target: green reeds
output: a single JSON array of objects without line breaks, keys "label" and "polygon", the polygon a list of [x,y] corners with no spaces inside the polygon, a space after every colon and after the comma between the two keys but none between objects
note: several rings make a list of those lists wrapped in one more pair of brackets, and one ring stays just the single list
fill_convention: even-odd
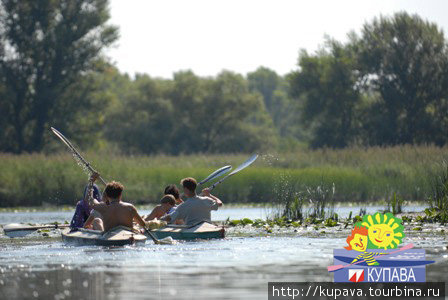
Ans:
[{"label": "green reeds", "polygon": [[[394,191],[404,199],[420,201],[426,199],[433,190],[429,174],[439,172],[441,166],[436,163],[448,158],[448,148],[403,146],[390,148],[355,148],[340,150],[301,151],[296,153],[262,155],[253,165],[229,179],[213,191],[226,203],[273,203],[278,198],[292,199],[289,206],[299,207],[302,203],[309,205],[305,196],[295,192],[306,193],[306,186],[314,190],[319,186],[336,187],[333,197],[334,202],[367,202],[385,200],[384,191]],[[69,153],[59,154],[26,154],[22,155],[0,154],[0,207],[21,206],[39,206],[46,203],[53,205],[73,205],[81,196],[88,177],[75,162]],[[99,171],[106,180],[117,180],[125,185],[124,199],[137,204],[155,203],[159,201],[165,186],[171,183],[178,183],[184,177],[191,176],[201,179],[217,168],[229,164],[237,166],[249,157],[245,154],[227,155],[183,155],[175,157],[162,155],[152,156],[124,156],[104,152],[102,153],[83,153],[85,157]],[[291,182],[292,191],[283,190],[281,196],[278,182],[282,176]],[[306,211],[294,210],[303,215]]]},{"label": "green reeds", "polygon": [[434,175],[432,182],[432,190],[430,196],[428,197],[428,201],[432,209],[426,211],[427,216],[437,221],[444,223],[448,223],[448,165],[447,161],[443,161],[442,166],[443,166],[441,170],[438,174]]}]

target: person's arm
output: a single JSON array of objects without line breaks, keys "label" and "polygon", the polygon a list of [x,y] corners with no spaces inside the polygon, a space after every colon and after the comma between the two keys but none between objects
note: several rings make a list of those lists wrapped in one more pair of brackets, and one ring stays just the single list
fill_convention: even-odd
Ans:
[{"label": "person's arm", "polygon": [[183,207],[184,204],[180,204],[171,214],[167,214],[160,218],[160,220],[165,221],[169,223],[175,222],[176,220],[180,218],[184,218],[183,213],[184,210]]},{"label": "person's arm", "polygon": [[145,228],[146,227],[146,223],[138,213],[136,208],[133,206],[132,205],[133,220],[137,222],[137,224],[139,224],[141,226]]},{"label": "person's arm", "polygon": [[91,228],[92,226],[93,221],[95,217],[92,215],[90,215],[86,221],[83,226],[83,228]]},{"label": "person's arm", "polygon": [[97,199],[93,198],[93,191],[92,189],[88,198],[88,202],[90,207],[100,212],[101,214],[102,209],[101,204]]},{"label": "person's arm", "polygon": [[144,218],[145,221],[149,221],[154,219],[159,215],[158,212],[158,207],[156,206],[149,215]]},{"label": "person's arm", "polygon": [[93,194],[93,185],[96,179],[100,177],[99,173],[92,173],[92,174],[89,180],[89,181],[88,202],[90,207],[94,209],[98,209],[100,210],[97,210],[101,212],[100,203],[98,200],[94,199]]},{"label": "person's arm", "polygon": [[212,199],[215,200],[218,205],[218,206],[222,206],[223,204],[221,200],[215,196],[213,195],[211,195],[210,190],[207,188],[206,188],[202,190],[202,193],[203,195]]},{"label": "person's arm", "polygon": [[169,223],[170,223],[172,219],[170,214],[168,214],[164,216],[159,220],[165,221]]}]

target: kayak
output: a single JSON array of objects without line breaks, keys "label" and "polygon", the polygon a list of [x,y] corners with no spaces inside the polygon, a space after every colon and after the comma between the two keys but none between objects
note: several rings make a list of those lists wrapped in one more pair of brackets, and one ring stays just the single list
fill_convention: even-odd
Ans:
[{"label": "kayak", "polygon": [[31,233],[40,229],[51,229],[66,228],[70,226],[67,224],[52,224],[34,225],[30,225],[14,223],[10,223],[12,224],[8,224],[3,227],[4,234],[8,236],[9,237],[23,237]]},{"label": "kayak", "polygon": [[144,244],[146,240],[146,236],[135,231],[127,227],[123,226],[117,226],[105,232],[99,231],[98,230],[84,229],[81,228],[75,231],[70,232],[70,229],[67,229],[62,232],[62,239],[66,244],[87,245],[110,246],[118,246],[138,244]]},{"label": "kayak", "polygon": [[218,226],[205,221],[192,225],[168,225],[164,227],[159,229],[151,230],[152,233],[159,239],[170,237],[176,240],[184,240],[207,239],[217,239],[225,237],[225,230],[223,226]]},{"label": "kayak", "polygon": [[[397,260],[387,259],[385,258],[383,259],[379,257],[375,260],[379,263],[378,267],[399,267],[414,266],[418,266],[430,264],[435,262],[436,261],[418,260]],[[334,256],[334,259],[346,263],[350,264],[353,260],[354,259],[353,257],[343,256]],[[356,264],[358,266],[368,266],[367,262],[364,262]]]}]

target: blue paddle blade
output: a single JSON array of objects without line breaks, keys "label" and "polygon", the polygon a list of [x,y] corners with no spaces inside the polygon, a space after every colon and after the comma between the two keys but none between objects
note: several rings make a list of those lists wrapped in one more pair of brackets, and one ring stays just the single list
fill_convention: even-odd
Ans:
[{"label": "blue paddle blade", "polygon": [[200,182],[198,183],[201,185],[209,181],[219,177],[225,174],[231,170],[232,168],[232,166],[231,165],[227,165],[215,171],[208,176]]},{"label": "blue paddle blade", "polygon": [[253,154],[249,159],[239,166],[228,175],[229,176],[230,176],[238,172],[252,164],[258,157],[258,155],[257,154]]}]

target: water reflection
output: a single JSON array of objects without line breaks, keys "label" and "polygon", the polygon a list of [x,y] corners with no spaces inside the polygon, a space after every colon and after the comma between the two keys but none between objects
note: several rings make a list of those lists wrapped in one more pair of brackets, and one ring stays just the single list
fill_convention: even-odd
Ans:
[{"label": "water reflection", "polygon": [[[296,236],[294,237],[275,237],[231,238],[222,240],[195,242],[186,242],[175,245],[154,245],[150,243],[140,247],[121,247],[115,248],[89,247],[69,247],[55,241],[44,243],[31,240],[17,244],[4,244],[0,256],[0,299],[170,299],[266,299],[267,283],[271,281],[333,281],[332,275],[326,272],[326,266],[332,263],[332,248],[341,247],[344,239],[339,238],[316,238]],[[437,281],[444,277],[448,269],[448,261],[445,237],[441,236],[430,238],[414,237],[406,241],[415,243],[417,247],[427,249],[427,258],[436,260],[437,264],[429,266],[427,270],[427,281]]]}]

